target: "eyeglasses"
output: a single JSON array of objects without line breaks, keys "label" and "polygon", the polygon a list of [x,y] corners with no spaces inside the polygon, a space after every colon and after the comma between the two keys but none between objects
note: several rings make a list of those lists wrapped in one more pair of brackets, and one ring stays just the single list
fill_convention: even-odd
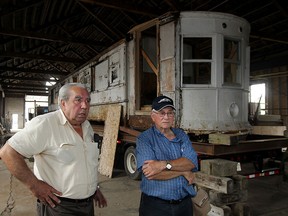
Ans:
[{"label": "eyeglasses", "polygon": [[160,118],[164,118],[166,114],[168,118],[170,118],[174,117],[175,113],[173,111],[167,112],[167,113],[163,111],[161,112],[162,111],[159,112],[155,110],[152,111],[160,117]]}]

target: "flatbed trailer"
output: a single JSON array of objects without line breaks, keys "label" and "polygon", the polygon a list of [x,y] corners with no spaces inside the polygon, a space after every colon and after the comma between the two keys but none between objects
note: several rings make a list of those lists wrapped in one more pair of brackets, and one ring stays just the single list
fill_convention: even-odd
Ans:
[{"label": "flatbed trailer", "polygon": [[[198,154],[199,162],[204,159],[221,158],[239,162],[239,166],[242,167],[240,173],[249,177],[254,177],[271,175],[282,174],[284,169],[285,159],[283,155],[288,147],[288,138],[284,136],[263,135],[255,134],[248,134],[245,140],[238,141],[237,144],[229,145],[208,143],[204,142],[191,141],[193,147]],[[120,126],[117,140],[114,167],[123,164],[127,175],[131,178],[136,180],[141,178],[141,173],[137,172],[136,168],[137,164],[135,151],[136,147],[136,138],[142,132],[140,131],[122,126]],[[104,127],[100,131],[98,126],[98,133],[103,134]],[[245,170],[247,163],[252,165],[247,167],[250,169]],[[269,166],[266,165],[269,160]],[[109,150],[112,147],[108,146]]]}]

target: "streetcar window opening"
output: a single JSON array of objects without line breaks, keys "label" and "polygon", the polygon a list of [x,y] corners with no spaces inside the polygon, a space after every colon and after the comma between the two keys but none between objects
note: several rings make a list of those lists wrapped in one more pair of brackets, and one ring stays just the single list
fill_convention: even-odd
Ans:
[{"label": "streetcar window opening", "polygon": [[212,38],[207,38],[189,37],[185,38],[184,36],[183,41],[182,64],[182,84],[211,84],[211,75],[212,53]]}]

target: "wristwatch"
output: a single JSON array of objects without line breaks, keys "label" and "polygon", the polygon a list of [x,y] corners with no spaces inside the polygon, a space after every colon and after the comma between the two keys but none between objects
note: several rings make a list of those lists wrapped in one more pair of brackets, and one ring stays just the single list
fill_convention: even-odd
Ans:
[{"label": "wristwatch", "polygon": [[166,168],[167,170],[171,170],[172,166],[170,162],[171,161],[166,161]]}]

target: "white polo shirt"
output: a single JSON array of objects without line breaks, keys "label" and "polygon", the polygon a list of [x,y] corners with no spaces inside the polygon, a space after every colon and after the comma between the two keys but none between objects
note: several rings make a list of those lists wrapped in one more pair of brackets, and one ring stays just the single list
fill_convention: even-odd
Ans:
[{"label": "white polo shirt", "polygon": [[97,186],[97,171],[99,151],[98,148],[97,143],[93,141],[94,135],[93,129],[87,120],[82,124],[83,138],[76,132],[66,118],[61,110],[57,110],[57,111],[35,117],[31,121],[27,123],[24,129],[18,132],[9,139],[8,142],[12,148],[22,155],[28,158],[34,155],[34,172],[37,178],[46,182],[57,190],[61,192],[63,197],[77,199],[84,199],[94,194]]}]

